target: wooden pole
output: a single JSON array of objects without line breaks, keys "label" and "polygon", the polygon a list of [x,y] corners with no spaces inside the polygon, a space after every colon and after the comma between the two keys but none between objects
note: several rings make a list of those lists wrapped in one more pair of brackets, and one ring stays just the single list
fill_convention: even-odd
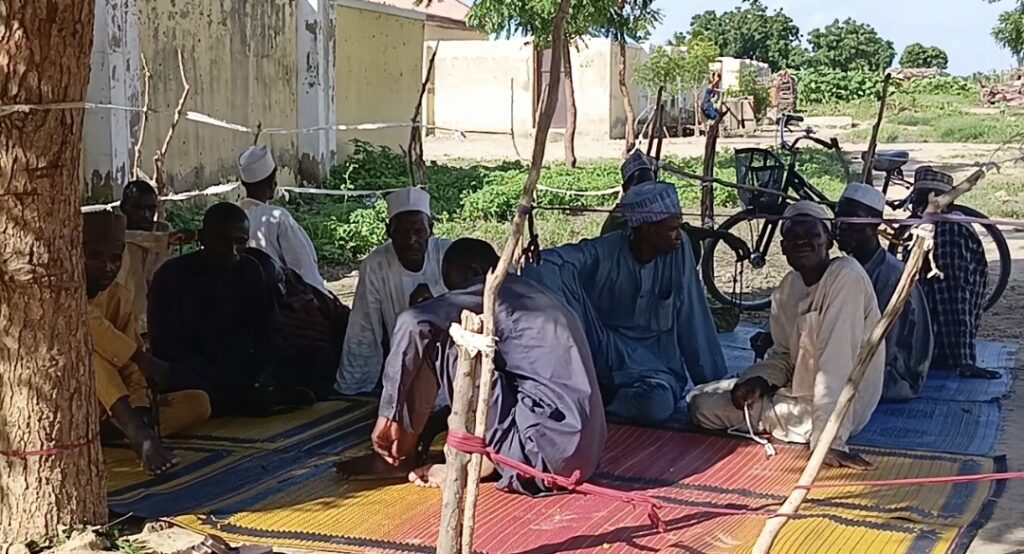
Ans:
[{"label": "wooden pole", "polygon": [[[468,455],[445,445],[445,452],[447,468],[443,490],[442,516],[437,549],[438,553],[456,553],[460,551],[463,532],[463,521],[461,514],[468,474],[467,469]],[[459,354],[457,370],[453,386],[452,410],[448,420],[449,429],[465,432],[474,427],[475,380],[479,369],[479,359],[464,348],[458,347]],[[464,311],[461,315],[461,325],[469,332],[479,333],[482,328],[479,316],[469,311]]]},{"label": "wooden pole", "polygon": [[[857,363],[843,389],[835,407],[826,424],[797,485],[775,515],[766,521],[752,552],[756,554],[768,554],[775,539],[789,518],[796,513],[809,492],[807,487],[813,484],[836,437],[869,364],[874,357],[880,345],[900,314],[916,283],[922,266],[931,247],[929,238],[933,224],[924,224],[920,226],[923,232],[914,234],[910,256],[892,298],[881,318],[861,348]],[[985,174],[984,170],[979,169],[958,186],[943,195],[931,198],[926,214],[940,214],[960,196],[973,188]]]},{"label": "wooden pole", "polygon": [[425,95],[433,74],[440,41],[435,41],[433,51],[428,64],[411,120],[409,148],[406,153],[406,158],[411,186],[427,186],[426,172],[423,157],[422,138],[423,128],[421,120],[422,107]]},{"label": "wooden pole", "polygon": [[877,146],[878,136],[883,119],[887,101],[888,93],[892,77],[892,73],[886,73],[883,83],[881,92],[879,109],[869,142],[868,149],[865,153],[864,158],[864,165],[862,175],[862,182],[868,184],[872,184],[872,168]]},{"label": "wooden pole", "polygon": [[[655,138],[655,133],[661,124],[661,108],[664,90],[664,86],[660,86],[657,91],[656,98],[655,108],[648,125],[645,125],[649,130],[647,142],[646,155],[650,158],[653,154],[653,150],[652,150]],[[643,137],[641,134],[641,140]]]},{"label": "wooden pole", "polygon": [[[512,228],[496,268],[487,276],[483,298],[483,335],[495,336],[496,296],[517,253],[528,214],[527,208],[533,205],[543,163],[547,140],[556,108],[559,92],[559,79],[551,79],[541,101],[529,173],[521,197],[519,209],[512,222]],[[475,510],[478,493],[480,467],[483,459],[477,453],[471,456],[471,468],[466,468],[465,456],[448,456],[444,501],[442,507],[441,537],[438,543],[438,552],[442,554],[462,552],[469,554],[472,550]],[[455,383],[452,414],[449,420],[449,428],[459,430],[473,427],[475,436],[485,438],[495,367],[493,352],[483,352],[482,357],[475,421],[469,413],[456,414],[455,405],[464,406],[469,403],[471,394],[467,390],[474,382],[471,375],[460,372]],[[551,67],[561,67],[562,43],[565,39],[565,22],[571,8],[571,0],[562,0],[554,19],[551,43]],[[460,509],[463,485],[466,487],[464,513]],[[460,482],[458,478],[471,470],[473,472]]]},{"label": "wooden pole", "polygon": [[[186,77],[183,62],[182,51],[178,48],[177,53],[180,75],[183,85],[183,91],[173,115],[173,118],[163,143],[161,147],[154,156],[153,160],[154,170],[154,184],[158,192],[158,196],[162,197],[166,195],[163,168],[165,157],[174,133],[179,122],[191,89]],[[159,216],[163,218],[163,204],[161,203],[158,207]]]},{"label": "wooden pole", "polygon": [[141,177],[141,161],[143,142],[148,119],[148,114],[150,106],[150,95],[149,93],[152,76],[145,55],[140,52],[141,65],[143,72],[143,98],[142,111],[140,117],[139,132],[137,141],[134,147],[133,168],[132,174],[135,180]]},{"label": "wooden pole", "polygon": [[703,162],[703,176],[701,194],[701,222],[702,226],[709,229],[713,228],[714,210],[714,185],[709,179],[713,178],[717,154],[717,143],[721,121],[724,114],[714,121],[707,131]]}]

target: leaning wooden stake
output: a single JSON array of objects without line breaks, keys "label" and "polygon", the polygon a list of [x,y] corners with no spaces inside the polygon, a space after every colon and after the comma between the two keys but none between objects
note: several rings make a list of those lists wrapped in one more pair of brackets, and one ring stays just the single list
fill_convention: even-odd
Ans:
[{"label": "leaning wooden stake", "polygon": [[141,155],[144,137],[147,124],[150,104],[150,95],[151,73],[145,55],[140,52],[141,65],[143,72],[143,104],[140,119],[138,139],[134,147],[133,172],[132,170],[133,178],[138,179],[142,177],[141,172]]},{"label": "leaning wooden stake", "polygon": [[154,172],[153,177],[157,191],[160,196],[165,196],[165,182],[163,168],[166,154],[171,142],[174,133],[179,122],[186,102],[190,92],[191,87],[186,78],[181,50],[178,47],[177,52],[178,62],[181,80],[184,88],[181,96],[174,112],[172,121],[162,145],[153,158]]},{"label": "leaning wooden stake", "polygon": [[411,121],[410,139],[406,157],[411,185],[422,187],[427,185],[427,179],[425,163],[423,157],[422,137],[424,129],[421,119],[422,106],[427,89],[431,81],[439,48],[439,41],[435,41],[433,50],[419,93],[418,98]]},{"label": "leaning wooden stake", "polygon": [[[552,79],[541,101],[530,168],[520,201],[521,209],[517,211],[512,223],[512,229],[497,266],[487,277],[483,299],[483,335],[495,336],[495,318],[496,296],[517,253],[528,213],[525,208],[533,205],[543,163],[548,135],[554,115],[559,93],[559,79]],[[472,552],[475,511],[482,459],[475,453],[468,469],[468,479],[463,482],[466,486],[464,513],[460,504],[463,483],[456,479],[467,470],[464,456],[448,456],[447,471],[438,552],[444,554],[460,552],[467,554]],[[474,435],[485,437],[495,366],[493,354],[484,352],[482,357],[474,427]],[[565,37],[565,22],[570,10],[571,0],[562,0],[554,19],[551,43],[551,67],[560,67]],[[453,410],[448,427],[457,429],[470,427],[468,414],[456,415],[455,406],[469,401],[464,384],[460,387],[459,382],[470,378],[460,372],[453,393]]]},{"label": "leaning wooden stake", "polygon": [[[776,537],[790,517],[796,513],[809,492],[807,487],[813,484],[836,437],[869,364],[874,357],[880,345],[900,314],[917,281],[920,270],[931,246],[930,237],[933,224],[924,224],[919,227],[922,232],[914,234],[910,256],[892,298],[880,320],[861,348],[857,363],[849,378],[796,486],[775,516],[767,520],[753,550],[753,554],[768,554]],[[943,195],[931,198],[926,214],[939,214],[960,196],[973,188],[985,174],[985,170],[978,170],[961,184]]]},{"label": "leaning wooden stake", "polygon": [[865,153],[864,158],[864,165],[862,175],[862,182],[868,184],[872,184],[872,172],[873,164],[877,148],[878,136],[883,119],[887,101],[888,92],[892,77],[892,73],[887,73],[884,79],[880,99],[880,104],[878,113],[869,142],[868,149]]},{"label": "leaning wooden stake", "polygon": [[709,229],[714,227],[714,189],[713,182],[709,180],[714,177],[714,172],[717,154],[717,141],[719,136],[720,124],[727,110],[725,108],[720,117],[713,122],[707,131],[703,162],[703,177],[701,193],[701,222],[702,226]]}]

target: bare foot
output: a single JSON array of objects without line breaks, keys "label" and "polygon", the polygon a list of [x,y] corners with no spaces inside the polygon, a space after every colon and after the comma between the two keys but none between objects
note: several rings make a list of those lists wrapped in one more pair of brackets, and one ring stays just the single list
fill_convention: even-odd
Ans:
[{"label": "bare foot", "polygon": [[999,379],[1003,376],[1001,373],[997,371],[981,368],[974,366],[964,366],[959,369],[958,373],[961,378],[994,380]]},{"label": "bare foot", "polygon": [[414,462],[403,461],[396,466],[389,463],[376,453],[371,453],[359,457],[344,461],[335,464],[335,471],[340,478],[346,480],[400,480],[407,476]]},{"label": "bare foot", "polygon": [[164,446],[160,439],[148,432],[146,435],[137,439],[129,436],[129,441],[132,447],[142,464],[145,471],[151,475],[159,475],[166,472],[174,467],[179,463],[179,459],[169,450]]},{"label": "bare foot", "polygon": [[426,488],[442,488],[446,474],[446,464],[433,464],[420,467],[414,470],[408,474],[408,480],[418,486]]}]

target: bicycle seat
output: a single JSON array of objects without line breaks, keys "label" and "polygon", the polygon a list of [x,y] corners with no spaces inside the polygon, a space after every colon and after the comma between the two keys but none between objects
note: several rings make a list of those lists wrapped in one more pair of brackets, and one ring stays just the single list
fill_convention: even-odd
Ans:
[{"label": "bicycle seat", "polygon": [[876,153],[873,165],[873,170],[887,173],[896,171],[908,163],[909,159],[909,152],[905,151],[881,151]]},{"label": "bicycle seat", "polygon": [[802,116],[791,114],[783,114],[783,125],[787,126],[791,123],[800,123],[804,121],[804,119]]}]

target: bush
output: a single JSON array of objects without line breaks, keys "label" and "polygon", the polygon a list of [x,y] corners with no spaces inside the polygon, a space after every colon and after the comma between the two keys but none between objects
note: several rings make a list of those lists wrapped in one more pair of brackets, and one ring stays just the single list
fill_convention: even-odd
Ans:
[{"label": "bush", "polygon": [[738,79],[738,85],[735,89],[734,94],[739,96],[752,97],[753,99],[754,111],[758,120],[765,115],[771,103],[771,94],[770,89],[766,84],[762,83],[756,70],[750,68],[746,68],[740,71]]},{"label": "bush", "polygon": [[[842,72],[819,68],[803,70],[797,73],[798,95],[801,104],[824,104],[847,103],[865,100],[875,101],[880,94],[883,78],[882,73],[859,71]],[[940,95],[954,97],[961,100],[976,98],[979,93],[978,85],[965,78],[940,76],[931,78],[912,80],[906,83],[894,83],[890,97],[911,97],[921,95]]]}]

